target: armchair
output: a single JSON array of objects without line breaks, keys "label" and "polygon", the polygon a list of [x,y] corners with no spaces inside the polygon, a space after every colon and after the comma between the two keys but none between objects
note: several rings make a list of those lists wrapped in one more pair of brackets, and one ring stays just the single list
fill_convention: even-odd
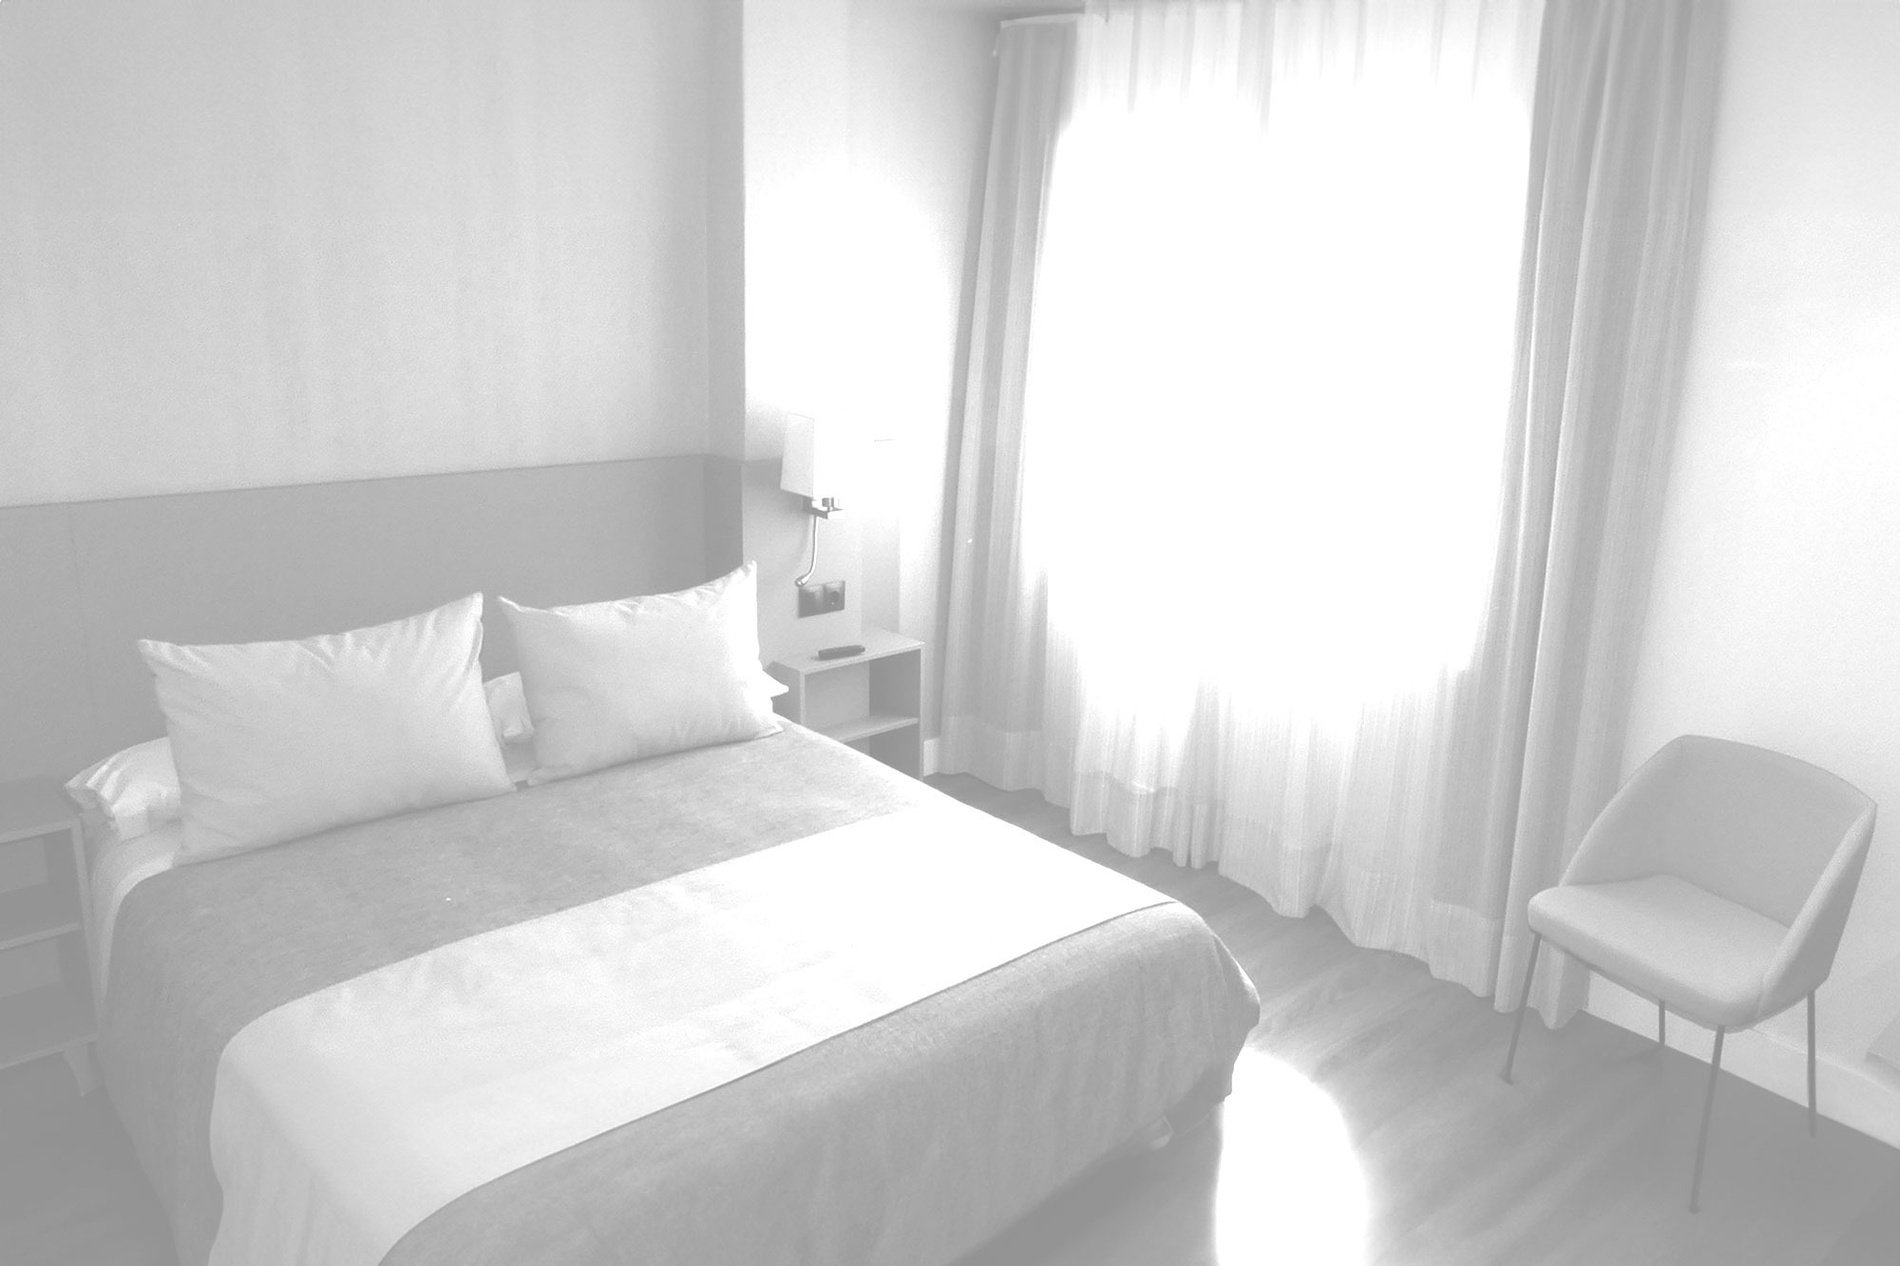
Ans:
[{"label": "armchair", "polygon": [[1725,1036],[1807,1000],[1809,1130],[1816,1129],[1815,992],[1831,969],[1872,836],[1877,807],[1866,795],[1831,773],[1791,757],[1741,743],[1693,735],[1674,738],[1639,768],[1590,827],[1559,884],[1532,897],[1527,915],[1534,939],[1502,1077],[1509,1082],[1540,948],[1545,939],[1602,975],[1658,1003],[1658,1043],[1664,1043],[1667,1011],[1716,1030],[1691,1185],[1690,1210],[1697,1210],[1709,1126]]}]

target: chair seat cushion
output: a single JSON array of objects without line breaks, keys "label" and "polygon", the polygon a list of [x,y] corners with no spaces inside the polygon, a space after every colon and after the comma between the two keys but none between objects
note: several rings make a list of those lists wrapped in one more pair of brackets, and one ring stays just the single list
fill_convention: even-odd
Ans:
[{"label": "chair seat cushion", "polygon": [[1662,1003],[1685,1017],[1708,1026],[1744,1026],[1762,1019],[1764,975],[1788,932],[1784,925],[1675,876],[1657,875],[1634,880],[1597,884],[1568,884],[1548,889],[1533,897],[1528,912],[1531,929],[1615,981]]}]

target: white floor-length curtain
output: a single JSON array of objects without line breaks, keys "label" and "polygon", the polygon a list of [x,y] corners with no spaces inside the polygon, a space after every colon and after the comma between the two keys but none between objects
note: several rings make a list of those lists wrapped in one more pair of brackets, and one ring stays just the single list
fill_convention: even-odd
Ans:
[{"label": "white floor-length curtain", "polygon": [[[1521,952],[1510,908],[1555,876],[1620,760],[1619,704],[1661,485],[1640,464],[1666,455],[1682,312],[1714,73],[1707,5],[1606,0],[1537,0],[1153,0],[1099,5],[1078,23],[1006,29],[962,449],[946,660],[943,764],[1006,786],[1035,786],[1125,852],[1165,849],[1184,864],[1214,864],[1289,914],[1325,908],[1355,941],[1418,955],[1439,975],[1492,994]],[[1575,1007],[1575,981],[1539,995],[1548,1017]],[[1033,43],[1067,86],[1027,80]]]},{"label": "white floor-length curtain", "polygon": [[1055,731],[1043,731],[1040,687],[1024,688],[1029,677],[1040,681],[1046,648],[1047,611],[1041,575],[1025,567],[1022,549],[1023,407],[1035,282],[1057,142],[1068,116],[1072,95],[1077,32],[1082,19],[1071,15],[1004,22],[997,47],[998,76],[972,303],[973,314],[948,557],[949,604],[944,666],[944,703],[939,758],[1003,787],[1043,786],[1040,751],[1044,742],[1060,742]]}]

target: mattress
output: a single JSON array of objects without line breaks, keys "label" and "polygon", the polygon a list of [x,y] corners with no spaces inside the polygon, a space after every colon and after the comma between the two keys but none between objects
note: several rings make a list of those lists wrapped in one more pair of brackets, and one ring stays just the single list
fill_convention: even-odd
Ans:
[{"label": "mattress", "polygon": [[[948,1262],[965,1253],[1230,1068],[1258,1013],[1246,976],[1198,917],[1172,902],[1126,915],[1064,939],[699,1096],[625,1124],[479,1186],[422,1221],[383,1259],[388,1263],[773,1262]],[[203,1263],[218,1226],[221,1196],[211,1167],[207,1127],[220,1052],[247,1023],[292,1000],[435,948],[869,818],[945,803],[939,793],[811,732],[790,727],[771,738],[665,757],[488,800],[354,826],[256,853],[150,873],[123,895],[112,937],[99,1050],[106,1084],[173,1226],[181,1263]]]}]

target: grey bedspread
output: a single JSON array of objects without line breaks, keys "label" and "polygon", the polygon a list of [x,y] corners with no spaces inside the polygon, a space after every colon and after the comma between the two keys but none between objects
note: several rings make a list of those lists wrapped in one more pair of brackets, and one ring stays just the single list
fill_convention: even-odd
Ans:
[{"label": "grey bedspread", "polygon": [[[1251,984],[1199,917],[1172,903],[1107,922],[720,1088],[546,1158],[469,1193],[415,1227],[386,1258],[389,1266],[464,1263],[940,1263],[967,1252],[1231,1065],[1258,1014]],[[176,869],[141,883],[123,903],[99,1041],[108,1089],[172,1223],[184,1266],[205,1262],[221,1208],[206,1135],[217,1063],[224,1046],[246,1023],[284,1002],[436,946],[850,822],[925,803],[959,807],[932,789],[795,726],[771,738],[661,758],[499,798],[350,827],[252,854]]]}]

